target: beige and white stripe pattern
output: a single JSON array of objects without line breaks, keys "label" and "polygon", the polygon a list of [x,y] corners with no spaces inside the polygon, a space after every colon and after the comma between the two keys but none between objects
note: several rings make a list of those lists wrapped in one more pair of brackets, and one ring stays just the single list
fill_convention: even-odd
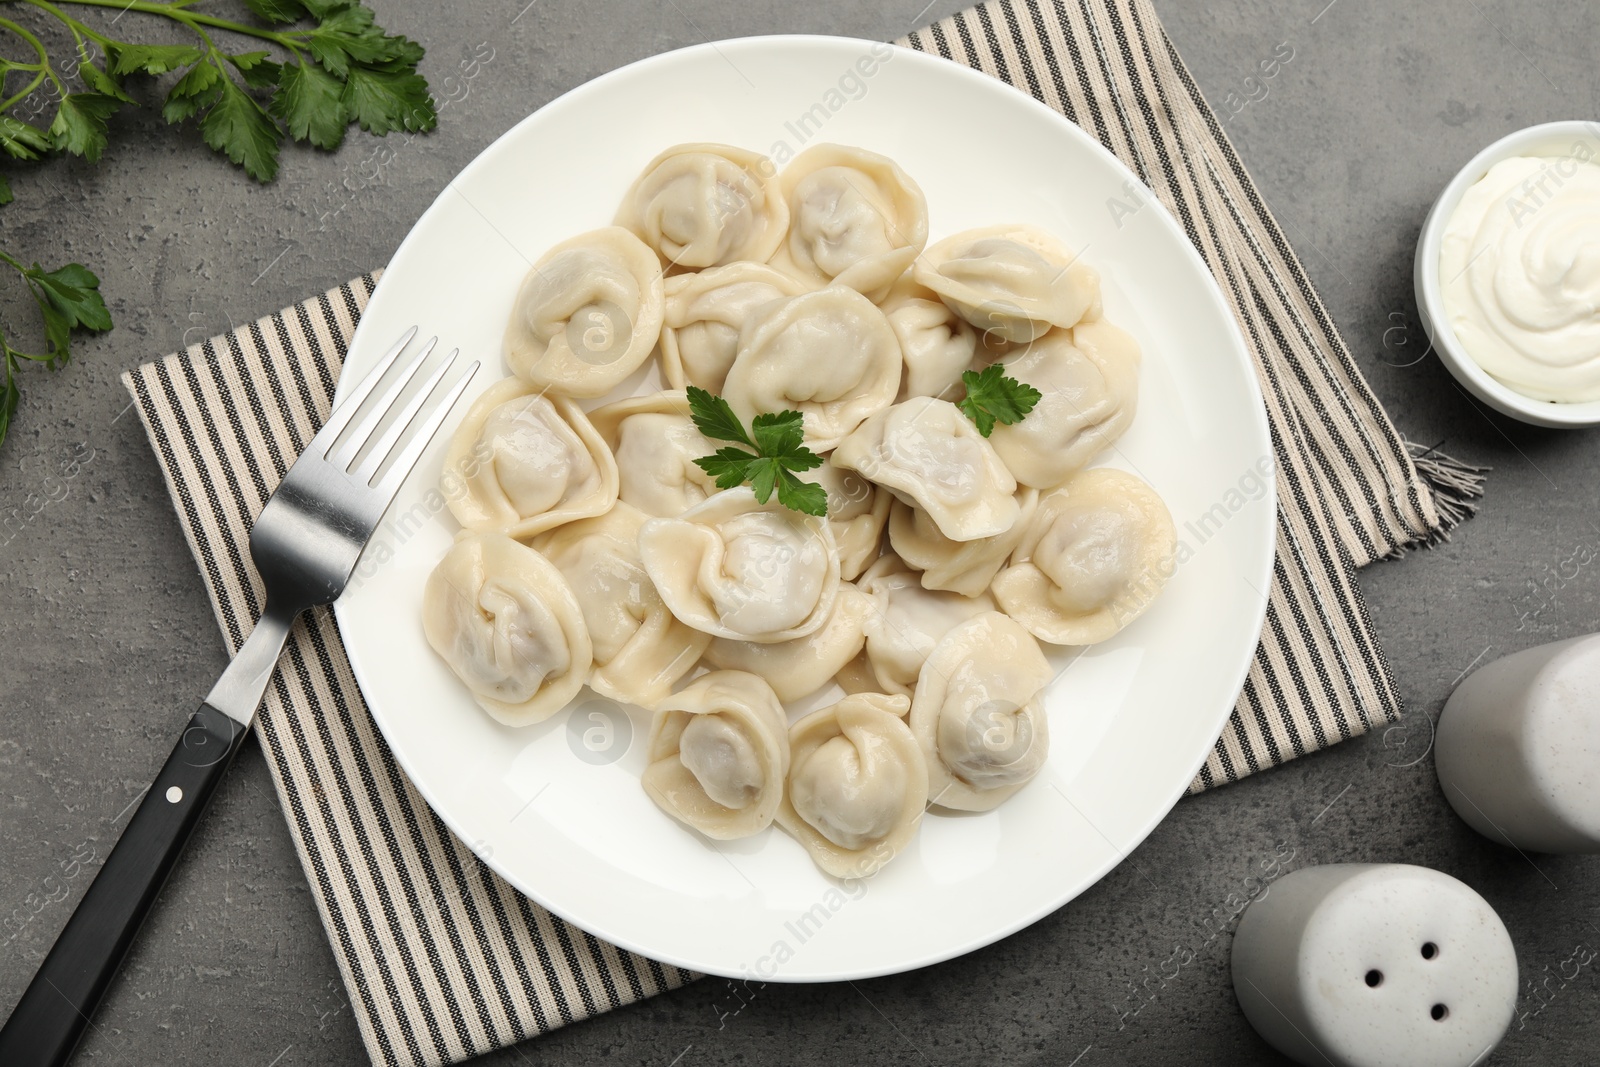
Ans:
[{"label": "beige and white stripe pattern", "polygon": [[1362,378],[1317,294],[1146,0],[997,0],[936,23],[898,43],[969,65],[1029,93],[1094,135],[1146,182],[1179,222],[1216,277],[1254,353],[1271,424],[1279,488],[1278,550],[1262,642],[1231,721],[1191,789],[1197,791],[1326,746],[1398,717],[1401,708],[1354,576],[1355,568],[1415,544],[1428,544],[1471,511],[1480,473],[1432,455],[1422,471]]},{"label": "beige and white stripe pattern", "polygon": [[[1178,218],[1217,276],[1257,357],[1277,454],[1280,495],[1278,555],[1263,640],[1235,714],[1193,788],[1225,782],[1349,737],[1398,715],[1398,702],[1353,576],[1356,566],[1436,537],[1470,508],[1475,472],[1430,457],[1424,477],[1364,383],[1299,265],[1143,0],[1031,0],[995,3],[948,19],[901,42],[974,66],[1031,93],[1089,130],[1140,174]],[[619,950],[555,918],[508,887],[447,831],[399,770],[362,701],[330,613],[320,609],[297,624],[256,726],[301,859],[349,991],[349,1003],[375,1064],[442,1064],[467,1058],[682,984],[696,976]],[[273,488],[326,415],[349,338],[376,281],[371,275],[126,375],[230,647],[237,650],[260,611],[263,590],[249,563],[248,528]]]},{"label": "beige and white stripe pattern", "polygon": [[[400,771],[378,732],[351,673],[331,612],[320,608],[297,622],[257,720],[257,730],[313,894],[340,964],[352,1009],[375,1064],[443,1064],[461,1060],[682,984],[695,975],[617,949],[557,919],[510,888],[445,828]],[[231,650],[237,650],[262,609],[262,585],[248,562],[248,528],[285,471],[327,415],[348,340],[376,281],[370,276],[126,375]]]}]

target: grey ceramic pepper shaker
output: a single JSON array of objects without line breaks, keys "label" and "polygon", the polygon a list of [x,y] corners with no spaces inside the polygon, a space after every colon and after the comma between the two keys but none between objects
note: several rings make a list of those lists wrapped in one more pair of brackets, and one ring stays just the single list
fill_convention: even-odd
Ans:
[{"label": "grey ceramic pepper shaker", "polygon": [[1236,995],[1250,1023],[1269,1043],[1297,1063],[1324,1067],[1472,1067],[1499,1041],[1511,1020],[1517,996],[1517,962],[1509,935],[1492,907],[1469,886],[1439,871],[1405,864],[1336,864],[1300,869],[1281,878],[1244,912],[1232,947],[1232,972]]},{"label": "grey ceramic pepper shaker", "polygon": [[1450,697],[1438,723],[1435,756],[1436,770],[1447,800],[1467,823],[1492,840],[1531,852],[1600,853],[1600,633],[1528,649],[1494,660],[1465,678]]}]

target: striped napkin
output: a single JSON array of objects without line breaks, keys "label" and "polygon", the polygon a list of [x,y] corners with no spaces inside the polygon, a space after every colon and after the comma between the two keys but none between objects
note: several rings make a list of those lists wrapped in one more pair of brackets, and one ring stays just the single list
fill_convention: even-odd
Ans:
[{"label": "striped napkin", "polygon": [[[1278,551],[1262,643],[1232,718],[1191,789],[1199,791],[1329,745],[1399,716],[1399,703],[1354,576],[1362,564],[1440,539],[1475,507],[1482,473],[1431,453],[1423,460],[1395,431],[1360,374],[1294,255],[1145,0],[999,0],[918,31],[899,43],[981,69],[1030,93],[1090,131],[1140,175],[1179,220],[1215,274],[1254,352],[1270,418],[1279,482]],[[617,949],[554,917],[511,889],[450,834],[398,768],[363,703],[330,612],[318,609],[297,623],[257,721],[257,731],[371,1058],[380,1065],[453,1063],[683,984],[697,976]],[[230,649],[238,649],[262,607],[262,587],[249,562],[247,531],[272,489],[326,416],[349,338],[376,283],[375,273],[126,375]]]}]

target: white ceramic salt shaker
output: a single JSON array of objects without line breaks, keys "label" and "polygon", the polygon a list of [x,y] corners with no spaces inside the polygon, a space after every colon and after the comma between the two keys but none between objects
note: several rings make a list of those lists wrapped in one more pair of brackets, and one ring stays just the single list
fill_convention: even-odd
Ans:
[{"label": "white ceramic salt shaker", "polygon": [[1529,852],[1600,853],[1600,633],[1528,649],[1490,662],[1467,677],[1452,693],[1438,722],[1435,753],[1436,772],[1448,802],[1467,823],[1491,839]]},{"label": "white ceramic salt shaker", "polygon": [[1296,870],[1278,880],[1244,912],[1232,947],[1232,975],[1237,997],[1251,1025],[1275,1048],[1300,1064],[1329,1067],[1471,1067],[1498,1043],[1512,1018],[1518,989],[1516,956],[1505,927],[1487,902],[1463,882],[1428,868],[1399,864],[1334,864]]}]

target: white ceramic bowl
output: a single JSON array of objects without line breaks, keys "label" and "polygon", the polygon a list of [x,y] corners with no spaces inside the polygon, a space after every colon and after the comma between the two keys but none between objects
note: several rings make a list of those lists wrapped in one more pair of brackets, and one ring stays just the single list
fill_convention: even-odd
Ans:
[{"label": "white ceramic bowl", "polygon": [[1497,163],[1516,156],[1557,157],[1569,154],[1577,142],[1585,142],[1600,156],[1600,122],[1571,120],[1536,125],[1509,134],[1480,151],[1454,177],[1435,202],[1422,227],[1414,264],[1414,289],[1421,322],[1435,350],[1447,368],[1472,394],[1498,411],[1524,422],[1545,427],[1570,428],[1600,425],[1600,401],[1561,403],[1532,399],[1491,376],[1467,352],[1450,325],[1444,309],[1439,267],[1441,236],[1464,193]]}]

